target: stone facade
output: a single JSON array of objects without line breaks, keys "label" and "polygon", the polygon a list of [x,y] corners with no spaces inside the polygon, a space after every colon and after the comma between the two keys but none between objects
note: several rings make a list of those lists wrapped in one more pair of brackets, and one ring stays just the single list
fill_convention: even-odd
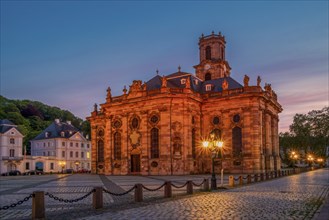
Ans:
[{"label": "stone facade", "polygon": [[264,90],[261,86],[261,78],[257,78],[256,85],[249,85],[249,77],[245,75],[242,85],[230,77],[231,68],[225,58],[225,38],[220,33],[207,36],[201,36],[199,40],[200,58],[200,63],[195,66],[196,74],[182,72],[178,67],[178,72],[164,76],[157,75],[145,83],[139,80],[134,80],[128,91],[125,87],[121,96],[112,97],[110,88],[108,88],[106,102],[100,105],[100,109],[95,105],[91,116],[87,118],[91,124],[92,158],[92,172],[101,174],[124,175],[130,174],[153,175],[175,175],[195,173],[211,172],[211,153],[202,147],[201,141],[213,134],[216,139],[221,139],[224,143],[222,154],[215,158],[215,171],[219,172],[222,165],[226,173],[242,172],[251,173],[280,169],[281,165],[279,154],[278,124],[279,120],[278,115],[282,109],[270,84],[265,84]]}]

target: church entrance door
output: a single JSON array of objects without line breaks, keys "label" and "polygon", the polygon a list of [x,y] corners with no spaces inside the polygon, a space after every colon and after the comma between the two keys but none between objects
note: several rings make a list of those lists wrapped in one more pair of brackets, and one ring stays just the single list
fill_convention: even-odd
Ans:
[{"label": "church entrance door", "polygon": [[139,173],[140,171],[140,155],[138,154],[134,154],[136,155],[131,155],[131,173]]}]

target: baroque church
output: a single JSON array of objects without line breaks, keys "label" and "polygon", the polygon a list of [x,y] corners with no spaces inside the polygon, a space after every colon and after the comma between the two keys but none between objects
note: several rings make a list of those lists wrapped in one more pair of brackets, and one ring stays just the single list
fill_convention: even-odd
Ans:
[{"label": "baroque church", "polygon": [[[131,174],[150,175],[173,175],[211,173],[212,161],[214,156],[214,168],[217,173],[223,168],[225,173],[252,173],[279,170],[281,166],[281,161],[279,156],[278,115],[283,109],[278,102],[276,93],[272,89],[270,84],[265,83],[265,87],[261,87],[261,79],[259,75],[254,84],[249,82],[249,77],[245,74],[242,85],[231,77],[231,68],[225,57],[226,40],[221,33],[213,33],[207,36],[202,35],[199,39],[199,51],[200,63],[194,66],[196,74],[181,71],[180,66],[177,72],[162,76],[156,75],[145,83],[140,80],[134,80],[127,90],[125,86],[121,96],[112,96],[110,86],[107,90],[106,102],[100,105],[100,109],[95,103],[94,110],[88,118],[91,125],[92,157],[92,173],[111,175],[127,175]],[[206,140],[211,137],[223,142],[222,150],[212,153],[202,145],[202,140]]]}]

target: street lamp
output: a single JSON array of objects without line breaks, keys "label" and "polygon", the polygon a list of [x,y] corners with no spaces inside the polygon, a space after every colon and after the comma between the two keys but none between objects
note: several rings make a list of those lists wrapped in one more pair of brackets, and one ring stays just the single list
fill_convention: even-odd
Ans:
[{"label": "street lamp", "polygon": [[75,163],[76,167],[76,172],[78,172],[78,167],[80,163],[78,162],[80,161],[76,161]]},{"label": "street lamp", "polygon": [[295,164],[298,158],[298,156],[296,152],[294,151],[292,151],[291,154],[291,158],[293,161],[293,169],[295,173]]},{"label": "street lamp", "polygon": [[64,161],[60,161],[59,164],[60,165],[62,169],[62,174],[63,172],[63,170],[66,164],[66,162]]},{"label": "street lamp", "polygon": [[309,155],[307,159],[308,159],[309,163],[310,168],[311,167],[313,163],[314,157],[313,159],[312,155]]},{"label": "street lamp", "polygon": [[[212,153],[212,170],[211,185],[211,189],[213,190],[217,189],[217,186],[215,173],[214,164],[214,160],[217,154],[218,150],[220,150],[222,156],[222,154],[223,142],[219,140],[216,140],[213,134],[211,135],[209,140],[204,140],[202,143],[203,147],[210,150]],[[223,185],[223,172],[222,159],[221,162],[221,188]]]}]

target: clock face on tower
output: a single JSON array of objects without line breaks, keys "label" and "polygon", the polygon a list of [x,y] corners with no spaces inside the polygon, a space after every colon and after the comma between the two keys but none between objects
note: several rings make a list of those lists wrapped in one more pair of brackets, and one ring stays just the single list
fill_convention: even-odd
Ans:
[{"label": "clock face on tower", "polygon": [[204,67],[205,71],[206,70],[210,69],[211,66],[208,64],[207,63]]}]

